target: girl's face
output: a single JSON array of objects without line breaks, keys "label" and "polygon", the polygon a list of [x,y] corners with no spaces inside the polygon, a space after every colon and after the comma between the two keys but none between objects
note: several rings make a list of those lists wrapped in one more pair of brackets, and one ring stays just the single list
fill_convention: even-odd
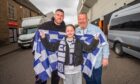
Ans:
[{"label": "girl's face", "polygon": [[74,35],[75,31],[73,27],[71,26],[67,26],[66,29],[66,35],[68,38],[72,38]]}]

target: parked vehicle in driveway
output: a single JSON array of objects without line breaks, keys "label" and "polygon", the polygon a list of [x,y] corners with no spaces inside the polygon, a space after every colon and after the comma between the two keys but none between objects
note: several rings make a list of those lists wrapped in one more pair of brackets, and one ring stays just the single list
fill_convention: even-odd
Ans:
[{"label": "parked vehicle in driveway", "polygon": [[140,58],[140,3],[133,5],[129,7],[123,9],[113,13],[110,20],[109,25],[108,39],[109,41],[110,47],[114,49],[115,53],[119,55],[123,55],[124,53],[124,52],[129,54],[138,58]]}]

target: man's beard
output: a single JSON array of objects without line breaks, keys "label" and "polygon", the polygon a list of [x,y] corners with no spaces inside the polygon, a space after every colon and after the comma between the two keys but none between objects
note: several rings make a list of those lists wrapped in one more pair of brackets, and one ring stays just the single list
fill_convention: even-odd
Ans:
[{"label": "man's beard", "polygon": [[57,25],[61,25],[62,22],[60,22],[60,23],[54,20],[55,24]]}]

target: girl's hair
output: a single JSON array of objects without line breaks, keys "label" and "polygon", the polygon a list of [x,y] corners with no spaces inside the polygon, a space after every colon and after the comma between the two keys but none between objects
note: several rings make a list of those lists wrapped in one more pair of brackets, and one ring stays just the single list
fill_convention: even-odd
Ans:
[{"label": "girl's hair", "polygon": [[66,29],[68,26],[73,27],[74,31],[75,30],[75,26],[72,24],[68,24],[67,26],[66,24]]}]

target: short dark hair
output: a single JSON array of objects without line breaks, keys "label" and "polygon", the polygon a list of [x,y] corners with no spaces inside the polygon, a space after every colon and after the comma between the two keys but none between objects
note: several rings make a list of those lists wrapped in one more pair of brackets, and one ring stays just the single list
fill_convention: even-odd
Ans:
[{"label": "short dark hair", "polygon": [[70,26],[71,28],[72,26],[75,31],[75,26],[73,24],[70,24],[66,25],[66,27]]},{"label": "short dark hair", "polygon": [[85,15],[88,20],[88,16],[86,12],[81,12],[77,15],[79,16],[80,15]]},{"label": "short dark hair", "polygon": [[79,15],[82,14],[88,15],[87,14],[86,12],[85,12],[80,12]]},{"label": "short dark hair", "polygon": [[85,15],[87,18],[87,13],[85,12],[81,12],[77,15]]},{"label": "short dark hair", "polygon": [[63,13],[64,13],[63,9],[57,9],[55,12],[59,11]]}]

